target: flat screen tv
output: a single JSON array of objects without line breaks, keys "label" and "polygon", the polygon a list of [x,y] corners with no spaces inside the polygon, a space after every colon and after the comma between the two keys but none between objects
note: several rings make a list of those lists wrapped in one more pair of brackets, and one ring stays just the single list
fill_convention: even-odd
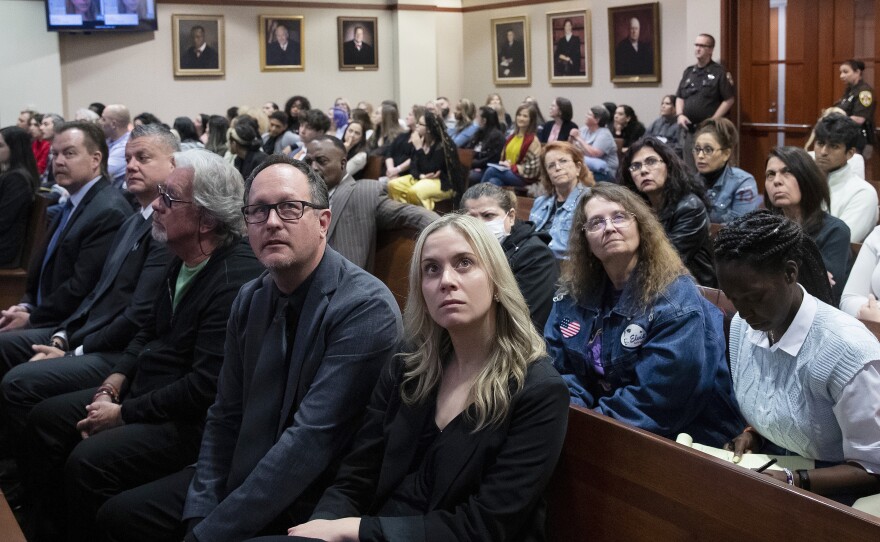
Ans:
[{"label": "flat screen tv", "polygon": [[45,0],[48,31],[73,32],[94,32],[119,31],[140,32],[157,30],[156,0]]}]

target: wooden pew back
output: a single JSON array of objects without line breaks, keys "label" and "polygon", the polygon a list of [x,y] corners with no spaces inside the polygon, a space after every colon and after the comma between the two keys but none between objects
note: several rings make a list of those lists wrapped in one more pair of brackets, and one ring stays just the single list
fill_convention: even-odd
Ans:
[{"label": "wooden pew back", "polygon": [[415,230],[405,229],[386,231],[380,231],[377,236],[377,245],[375,262],[373,274],[383,282],[391,291],[398,303],[401,310],[404,308],[408,291],[408,275],[410,262],[418,235]]},{"label": "wooden pew back", "polygon": [[26,287],[27,272],[30,265],[40,265],[40,262],[32,262],[39,248],[43,243],[48,225],[46,219],[46,211],[50,203],[48,199],[38,195],[33,203],[25,234],[25,238],[18,268],[0,269],[0,306],[4,309],[19,302],[24,294]]},{"label": "wooden pew back", "polygon": [[880,519],[777,481],[587,410],[571,406],[567,434],[561,459],[548,489],[548,541],[608,540],[640,542],[700,540],[718,542],[731,541],[880,540]]}]

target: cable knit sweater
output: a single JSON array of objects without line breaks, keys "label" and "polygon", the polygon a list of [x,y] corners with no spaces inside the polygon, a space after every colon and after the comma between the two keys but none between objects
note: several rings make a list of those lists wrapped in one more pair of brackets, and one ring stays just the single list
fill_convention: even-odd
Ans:
[{"label": "cable knit sweater", "polygon": [[[878,465],[877,450],[865,449],[861,442],[878,442],[880,436],[863,434],[866,428],[871,431],[871,424],[859,425],[859,419],[839,419],[833,409],[865,365],[880,358],[880,342],[858,321],[804,293],[804,301],[791,327],[773,348],[767,348],[766,334],[754,331],[738,314],[733,318],[730,331],[730,357],[735,396],[748,423],[774,443],[807,458],[836,462],[847,460],[865,460],[869,469]],[[794,328],[799,317],[803,330],[798,338],[788,336],[799,332]],[[859,440],[857,445],[849,445],[847,436]],[[872,419],[873,413],[865,413],[864,419]],[[798,349],[798,339],[804,340]]]}]

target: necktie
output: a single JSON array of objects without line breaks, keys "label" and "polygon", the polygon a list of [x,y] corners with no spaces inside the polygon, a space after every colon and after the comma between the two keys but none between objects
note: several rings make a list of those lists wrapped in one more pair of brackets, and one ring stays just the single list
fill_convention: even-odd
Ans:
[{"label": "necktie", "polygon": [[37,303],[39,306],[42,302],[43,286],[43,274],[47,263],[53,254],[70,217],[72,211],[74,207],[72,202],[69,199],[64,206],[57,226],[53,235],[47,247],[41,267],[39,284],[38,288]]}]

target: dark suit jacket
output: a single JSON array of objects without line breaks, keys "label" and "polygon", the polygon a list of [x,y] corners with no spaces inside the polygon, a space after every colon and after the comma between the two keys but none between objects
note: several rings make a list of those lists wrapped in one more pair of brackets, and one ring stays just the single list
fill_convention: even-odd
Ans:
[{"label": "dark suit jacket", "polygon": [[[554,60],[555,70],[554,76],[570,76],[585,75],[581,67],[581,44],[580,39],[577,35],[572,35],[570,40],[567,41],[564,36],[556,42],[556,48]],[[572,62],[566,62],[560,59],[558,55],[564,55],[570,58]]]},{"label": "dark suit jacket", "polygon": [[631,44],[628,37],[617,44],[615,52],[615,61],[616,75],[649,75],[653,73],[653,52],[652,43],[639,41],[639,48],[637,52]]},{"label": "dark suit jacket", "polygon": [[[498,61],[499,65],[498,70],[499,77],[521,77],[525,76],[525,55],[523,42],[515,40],[512,44],[505,39],[499,48]],[[502,59],[509,59],[508,66],[501,66]],[[505,73],[508,69],[510,73]]]},{"label": "dark suit jacket", "polygon": [[357,49],[353,40],[344,42],[343,47],[343,62],[347,65],[371,65],[376,63],[376,61],[373,47],[365,42],[363,42],[360,50]]},{"label": "dark suit jacket", "polygon": [[[435,458],[438,468],[430,473],[434,484],[427,490],[429,501],[425,516],[365,518],[361,519],[361,540],[451,541],[489,541],[498,540],[535,541],[544,539],[545,505],[541,496],[552,474],[561,451],[566,431],[569,394],[562,379],[545,358],[529,367],[523,389],[513,396],[508,417],[499,424],[474,433],[471,422],[449,424],[443,435],[452,439],[444,449],[456,452]],[[353,450],[345,459],[334,484],[322,496],[311,519],[330,519],[376,515],[407,474],[418,442],[426,423],[432,423],[433,399],[424,404],[409,406],[401,401],[402,362],[397,357],[384,371],[371,400],[365,423],[356,438]]]},{"label": "dark suit jacket", "polygon": [[217,50],[207,45],[200,56],[196,55],[195,48],[191,46],[181,55],[181,69],[219,69],[219,58]]},{"label": "dark suit jacket", "polygon": [[[577,129],[578,127],[573,121],[564,121],[560,129],[557,141],[568,141],[572,129]],[[555,121],[551,120],[544,124],[540,131],[538,136],[541,143],[547,143],[551,131],[552,131]]]},{"label": "dark suit jacket", "polygon": [[243,287],[232,308],[228,328],[224,362],[219,381],[217,399],[209,412],[196,471],[184,508],[183,519],[205,517],[192,531],[199,540],[217,542],[243,540],[258,533],[285,511],[311,497],[304,520],[333,474],[357,427],[383,365],[393,356],[402,333],[401,317],[394,297],[380,281],[352,264],[328,247],[306,294],[295,334],[283,402],[276,407],[281,413],[274,444],[239,486],[227,487],[233,455],[242,427],[243,412],[250,402],[264,398],[266,383],[254,380],[256,364],[265,345],[264,338],[273,318],[279,292],[268,272]]},{"label": "dark suit jacket", "polygon": [[156,294],[160,290],[170,257],[165,245],[153,239],[151,232],[152,218],[144,219],[140,212],[136,212],[123,223],[115,237],[99,281],[95,288],[68,319],[63,322],[59,329],[66,332],[70,349],[83,345],[85,353],[122,351],[145,323],[153,306]]},{"label": "dark suit jacket", "polygon": [[373,270],[375,255],[377,230],[387,230],[399,228],[412,228],[420,231],[440,216],[422,207],[393,201],[382,190],[381,186],[377,181],[366,179],[355,181],[350,175],[346,175],[337,187],[331,199],[332,217],[327,236],[328,244],[349,260],[369,272]]},{"label": "dark suit jacket", "polygon": [[55,326],[72,314],[96,284],[117,230],[125,219],[133,210],[120,191],[112,187],[108,179],[102,177],[88,192],[72,213],[54,251],[41,274],[42,264],[49,243],[60,221],[60,213],[47,232],[43,246],[35,255],[29,269],[26,292],[21,302],[36,305],[38,291],[42,283],[43,302],[34,309],[30,316],[30,326],[35,327],[50,327]]},{"label": "dark suit jacket", "polygon": [[301,65],[300,50],[300,43],[290,39],[286,50],[282,50],[280,46],[277,42],[273,42],[268,45],[266,51],[266,64],[272,66]]}]

